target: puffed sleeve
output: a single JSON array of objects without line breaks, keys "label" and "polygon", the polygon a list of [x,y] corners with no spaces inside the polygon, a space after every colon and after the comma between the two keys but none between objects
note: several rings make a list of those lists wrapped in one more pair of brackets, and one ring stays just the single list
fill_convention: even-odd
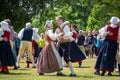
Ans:
[{"label": "puffed sleeve", "polygon": [[104,27],[99,30],[100,35],[103,37],[107,36],[106,35],[107,30],[107,26]]},{"label": "puffed sleeve", "polygon": [[53,31],[54,30],[49,30],[48,29],[47,34],[52,40],[56,40],[57,39],[59,35],[58,34],[54,34]]},{"label": "puffed sleeve", "polygon": [[4,35],[4,31],[1,29],[0,28],[0,41],[2,41],[2,37],[1,36]]},{"label": "puffed sleeve", "polygon": [[21,39],[23,38],[24,27],[18,34],[18,38]]},{"label": "puffed sleeve", "polygon": [[32,37],[34,41],[35,40],[38,44],[40,36],[36,33],[34,33]]},{"label": "puffed sleeve", "polygon": [[70,32],[70,27],[66,25],[63,29],[63,30],[65,34],[64,35],[64,39],[69,39],[73,34],[74,33]]}]

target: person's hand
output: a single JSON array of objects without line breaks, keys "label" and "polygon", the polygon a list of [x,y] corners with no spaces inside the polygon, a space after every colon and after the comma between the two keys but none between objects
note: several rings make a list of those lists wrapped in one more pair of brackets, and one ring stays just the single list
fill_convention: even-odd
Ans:
[{"label": "person's hand", "polygon": [[64,33],[61,33],[61,36],[64,36]]},{"label": "person's hand", "polygon": [[112,36],[113,34],[113,33],[109,31],[106,33],[108,36]]},{"label": "person's hand", "polygon": [[3,41],[7,41],[7,38],[5,37],[3,37]]}]

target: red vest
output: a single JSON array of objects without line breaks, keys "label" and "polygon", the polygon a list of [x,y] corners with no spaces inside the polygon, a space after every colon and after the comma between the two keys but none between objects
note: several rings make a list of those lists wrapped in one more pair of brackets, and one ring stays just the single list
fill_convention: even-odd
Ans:
[{"label": "red vest", "polygon": [[117,41],[118,39],[118,33],[119,27],[113,28],[110,26],[110,23],[107,27],[107,33],[109,31],[113,33],[113,35],[111,36],[106,36],[106,39],[109,39]]},{"label": "red vest", "polygon": [[74,39],[75,41],[77,37],[77,32],[73,31],[73,35],[72,36]]},{"label": "red vest", "polygon": [[4,35],[1,37],[6,37],[8,41],[9,39],[10,41],[10,32],[8,31],[4,31]]}]

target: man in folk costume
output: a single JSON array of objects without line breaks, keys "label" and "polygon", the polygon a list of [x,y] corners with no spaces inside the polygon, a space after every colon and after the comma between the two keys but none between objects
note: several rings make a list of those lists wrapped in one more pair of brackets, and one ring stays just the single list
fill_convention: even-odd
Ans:
[{"label": "man in folk costume", "polygon": [[120,30],[119,26],[118,26],[120,22],[119,18],[115,17],[112,17],[110,21],[110,22],[111,23],[106,26],[105,27],[103,32],[102,33],[105,37],[105,39],[101,48],[99,52],[99,54],[96,62],[95,69],[96,70],[95,74],[99,75],[101,73],[98,71],[102,71],[101,77],[102,76],[104,76],[106,71],[108,71],[108,76],[109,76],[113,75],[110,73],[113,72],[114,68],[115,60],[116,55],[118,46],[117,42],[118,38],[118,33],[119,35]]},{"label": "man in folk costume", "polygon": [[30,58],[32,62],[33,66],[31,67],[34,68],[36,67],[34,62],[34,58],[32,54],[32,36],[34,36],[34,35],[33,31],[31,27],[31,23],[29,21],[27,24],[26,22],[26,27],[21,30],[18,35],[18,36],[21,40],[21,42],[19,51],[18,60],[17,58],[18,62],[17,60],[18,64],[18,67],[20,67],[20,60],[23,55],[25,50],[26,50],[28,54],[28,58]]},{"label": "man in folk costume", "polygon": [[10,40],[10,31],[11,31],[7,22],[3,21],[1,23],[0,37],[0,58],[2,69],[2,71],[1,72],[5,74],[9,74],[8,66],[14,66],[15,64],[15,62],[13,54],[11,49]]},{"label": "man in folk costume", "polygon": [[[60,27],[56,29],[56,32],[57,34],[62,33],[62,37],[59,37],[58,42],[58,47],[59,45],[58,49],[59,48],[58,50],[62,59],[63,55],[64,57],[65,62],[68,62],[68,66],[69,66],[71,72],[70,76],[76,76],[76,75],[73,68],[72,64],[70,60],[70,49],[69,51],[70,47],[70,45],[69,47],[71,40],[69,39],[72,39],[72,32],[70,32],[70,27],[64,24],[64,20],[62,16],[58,16],[57,18],[56,16],[56,21],[58,26]],[[57,74],[58,76],[65,75],[63,73],[59,72]]]}]

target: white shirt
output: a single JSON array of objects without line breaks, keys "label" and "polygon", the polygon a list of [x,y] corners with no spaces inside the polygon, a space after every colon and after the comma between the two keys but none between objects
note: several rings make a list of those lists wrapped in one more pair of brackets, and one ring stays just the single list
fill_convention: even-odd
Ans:
[{"label": "white shirt", "polygon": [[[63,36],[64,39],[70,39],[72,37],[72,32],[70,32],[70,27],[68,25],[65,25],[64,23],[60,25],[60,28],[62,29],[62,27],[65,34],[64,34],[64,36]],[[64,25],[65,25],[65,26]],[[64,28],[63,27],[64,27]]]}]

